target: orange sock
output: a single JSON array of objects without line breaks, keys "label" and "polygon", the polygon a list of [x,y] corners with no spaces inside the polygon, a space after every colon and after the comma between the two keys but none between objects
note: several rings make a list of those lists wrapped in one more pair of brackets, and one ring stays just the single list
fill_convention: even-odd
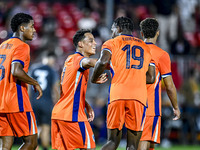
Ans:
[{"label": "orange sock", "polygon": [[153,148],[149,148],[149,150],[156,150]]}]

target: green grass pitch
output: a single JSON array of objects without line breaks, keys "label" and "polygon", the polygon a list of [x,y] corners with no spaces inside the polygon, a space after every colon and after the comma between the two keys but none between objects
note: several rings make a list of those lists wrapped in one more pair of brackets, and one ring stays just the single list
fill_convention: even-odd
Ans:
[{"label": "green grass pitch", "polygon": [[[175,145],[177,146],[173,146],[169,148],[166,148],[156,147],[155,150],[200,150],[200,144],[198,147],[197,145],[195,146],[191,145],[191,146],[186,145],[188,146],[179,145]],[[13,146],[12,150],[18,150],[19,146],[15,146],[17,145]],[[97,146],[96,150],[100,150],[100,147],[102,146]],[[125,150],[125,148],[119,148],[116,150]],[[40,147],[39,150],[42,150]],[[50,148],[49,150],[51,150]]]}]

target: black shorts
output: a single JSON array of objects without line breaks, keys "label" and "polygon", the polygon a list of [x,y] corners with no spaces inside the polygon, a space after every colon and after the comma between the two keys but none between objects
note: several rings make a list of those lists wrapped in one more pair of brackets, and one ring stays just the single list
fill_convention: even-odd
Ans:
[{"label": "black shorts", "polygon": [[37,101],[37,99],[35,103],[34,101],[32,104],[33,110],[35,114],[36,120],[38,126],[45,124],[46,124],[50,125],[51,123],[51,115],[53,107],[53,104],[52,103],[44,102],[39,102],[40,100]]}]

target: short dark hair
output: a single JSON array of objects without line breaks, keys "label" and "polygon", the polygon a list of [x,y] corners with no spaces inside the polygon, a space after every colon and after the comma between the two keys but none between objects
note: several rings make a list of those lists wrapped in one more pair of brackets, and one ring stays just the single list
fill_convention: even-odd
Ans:
[{"label": "short dark hair", "polygon": [[76,48],[77,46],[79,41],[80,41],[85,38],[84,34],[87,33],[91,33],[91,30],[87,29],[81,29],[77,31],[73,37],[73,43]]},{"label": "short dark hair", "polygon": [[11,20],[11,28],[13,32],[16,32],[21,24],[25,23],[29,23],[31,19],[32,20],[33,20],[32,16],[29,15],[24,13],[17,13],[16,16],[15,14]]},{"label": "short dark hair", "polygon": [[116,19],[115,18],[114,22],[122,31],[125,30],[131,31],[132,32],[134,28],[133,22],[130,18],[126,17],[120,17]]},{"label": "short dark hair", "polygon": [[158,21],[154,18],[147,18],[140,23],[140,28],[143,33],[145,38],[153,38],[155,37],[157,30],[158,32],[159,25]]}]

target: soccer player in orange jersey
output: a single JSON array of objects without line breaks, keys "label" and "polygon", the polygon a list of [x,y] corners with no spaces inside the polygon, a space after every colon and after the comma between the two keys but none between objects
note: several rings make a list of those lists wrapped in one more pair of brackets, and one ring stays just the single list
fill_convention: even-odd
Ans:
[{"label": "soccer player in orange jersey", "polygon": [[94,71],[92,77],[92,82],[96,82],[100,74],[110,65],[110,69],[112,77],[111,85],[109,89],[110,94],[108,100],[107,120],[108,136],[108,140],[106,144],[102,147],[102,150],[112,150],[117,149],[118,145],[119,145],[122,133],[122,129],[124,122],[127,129],[127,149],[137,149],[138,145],[142,132],[143,128],[143,124],[145,120],[145,114],[147,98],[147,94],[146,83],[153,83],[155,79],[155,69],[154,64],[151,63],[151,57],[150,50],[146,44],[141,40],[137,38],[133,37],[132,33],[133,29],[133,24],[132,20],[126,17],[118,17],[114,22],[111,29],[113,39],[108,40],[103,44],[102,49],[101,55],[95,66]]},{"label": "soccer player in orange jersey", "polygon": [[35,32],[34,23],[33,19],[30,15],[22,13],[18,13],[12,18],[11,23],[11,28],[14,33],[11,38],[3,42],[0,46],[0,96],[0,136],[3,142],[2,147],[3,150],[7,150],[11,149],[13,142],[14,136],[18,137],[22,137],[24,142],[20,148],[21,149],[34,150],[37,146],[37,128],[35,118],[30,102],[27,90],[27,84],[33,85],[34,89],[39,92],[38,99],[42,96],[42,90],[40,86],[37,81],[27,75],[29,65],[30,61],[30,49],[29,45],[24,42],[27,41],[32,40]]},{"label": "soccer player in orange jersey", "polygon": [[[76,32],[73,38],[73,42],[76,48],[76,52],[68,57],[65,62],[63,70],[61,77],[61,81],[60,85],[61,89],[61,96],[59,100],[54,107],[52,113],[52,123],[51,127],[52,139],[52,148],[62,150],[71,150],[79,148],[82,149],[95,149],[95,142],[93,132],[89,122],[94,119],[94,111],[86,101],[85,98],[87,86],[87,83],[89,75],[89,68],[94,67],[97,60],[93,58],[89,58],[90,56],[95,54],[96,48],[96,43],[93,35],[90,30],[80,30]],[[106,74],[103,74],[97,81],[96,83],[103,83],[107,81]],[[85,107],[90,118],[87,119],[85,112]]]},{"label": "soccer player in orange jersey", "polygon": [[160,137],[161,117],[161,78],[163,79],[166,90],[173,107],[174,113],[175,116],[173,120],[176,120],[180,118],[180,111],[177,102],[177,95],[176,90],[171,74],[171,63],[170,58],[168,53],[155,45],[157,38],[159,35],[159,24],[157,20],[153,18],[147,18],[140,23],[141,33],[142,36],[147,45],[149,46],[152,57],[155,63],[156,73],[156,80],[154,84],[147,85],[148,99],[148,106],[146,114],[146,120],[144,126],[144,128],[140,142],[138,150],[153,150],[154,148],[154,144],[152,143],[160,143]]}]

